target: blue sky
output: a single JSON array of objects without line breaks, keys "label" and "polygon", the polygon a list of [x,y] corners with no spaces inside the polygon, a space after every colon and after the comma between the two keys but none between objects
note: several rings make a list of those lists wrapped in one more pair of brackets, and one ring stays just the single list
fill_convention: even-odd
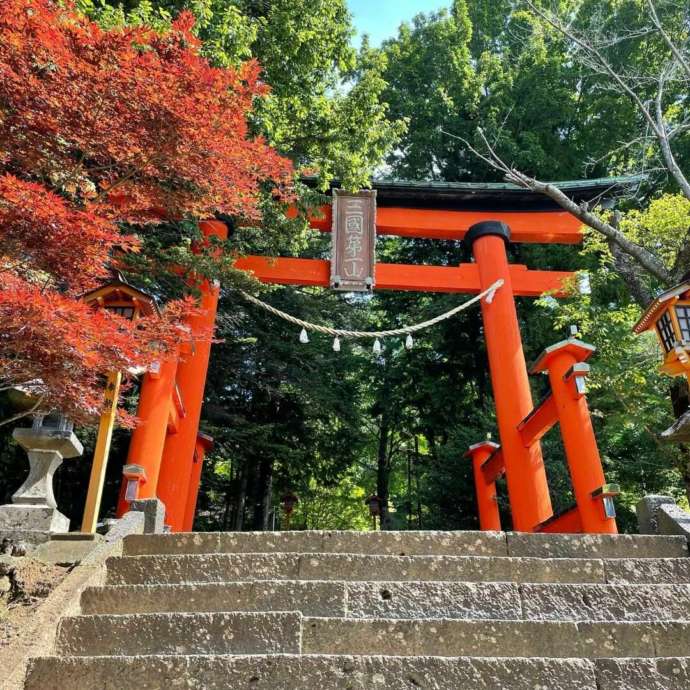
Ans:
[{"label": "blue sky", "polygon": [[[359,35],[368,33],[373,44],[378,45],[383,40],[396,34],[399,25],[404,21],[409,20],[420,12],[430,12],[449,5],[451,0],[348,0],[348,5],[354,18],[354,23]],[[359,46],[359,36],[355,43]]]}]

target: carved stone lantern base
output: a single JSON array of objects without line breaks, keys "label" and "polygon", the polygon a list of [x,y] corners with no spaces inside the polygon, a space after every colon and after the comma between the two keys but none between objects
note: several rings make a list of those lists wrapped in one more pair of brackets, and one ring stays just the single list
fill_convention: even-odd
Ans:
[{"label": "carved stone lantern base", "polygon": [[60,533],[69,531],[70,520],[58,511],[53,491],[53,475],[64,459],[82,455],[83,447],[70,428],[53,428],[36,425],[31,429],[16,429],[12,435],[27,452],[30,464],[30,470],[27,479],[12,496],[12,504],[0,506],[0,537],[16,541],[26,541],[32,543],[38,543],[48,540],[53,533]]}]

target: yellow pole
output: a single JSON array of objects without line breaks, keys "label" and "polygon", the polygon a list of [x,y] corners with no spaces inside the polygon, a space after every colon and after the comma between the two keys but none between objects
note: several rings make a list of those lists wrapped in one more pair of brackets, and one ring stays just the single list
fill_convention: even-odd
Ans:
[{"label": "yellow pole", "polygon": [[105,398],[106,408],[100,418],[98,434],[93,460],[81,531],[85,533],[95,533],[100,507],[111,440],[116,417],[121,379],[121,372],[109,374],[106,385]]}]

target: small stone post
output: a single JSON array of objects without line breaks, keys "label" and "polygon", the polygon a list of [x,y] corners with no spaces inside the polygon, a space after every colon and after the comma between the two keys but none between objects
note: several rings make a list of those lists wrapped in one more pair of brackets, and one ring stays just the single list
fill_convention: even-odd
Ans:
[{"label": "small stone post", "polygon": [[47,541],[52,533],[68,532],[70,523],[69,519],[58,511],[53,491],[53,475],[64,459],[80,456],[83,452],[83,447],[73,432],[73,425],[63,414],[47,415],[36,415],[32,428],[19,428],[14,430],[13,437],[28,454],[30,465],[29,475],[25,481],[13,495],[11,504],[0,506],[0,534],[7,538],[37,543]]}]

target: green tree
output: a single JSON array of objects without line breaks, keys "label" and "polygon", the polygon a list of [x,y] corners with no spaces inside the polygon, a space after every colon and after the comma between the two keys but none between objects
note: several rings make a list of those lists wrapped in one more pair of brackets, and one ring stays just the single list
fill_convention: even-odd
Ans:
[{"label": "green tree", "polygon": [[314,172],[323,187],[336,177],[347,188],[367,187],[372,171],[395,144],[403,128],[402,122],[389,118],[381,95],[384,88],[385,56],[364,46],[358,53],[349,44],[354,32],[345,0],[273,0],[266,2],[245,0],[81,0],[82,5],[105,23],[141,22],[165,24],[182,9],[190,9],[197,19],[196,32],[203,41],[205,54],[218,64],[227,65],[250,59],[258,60],[272,92],[257,105],[255,125],[279,151],[290,157],[305,170]]}]

